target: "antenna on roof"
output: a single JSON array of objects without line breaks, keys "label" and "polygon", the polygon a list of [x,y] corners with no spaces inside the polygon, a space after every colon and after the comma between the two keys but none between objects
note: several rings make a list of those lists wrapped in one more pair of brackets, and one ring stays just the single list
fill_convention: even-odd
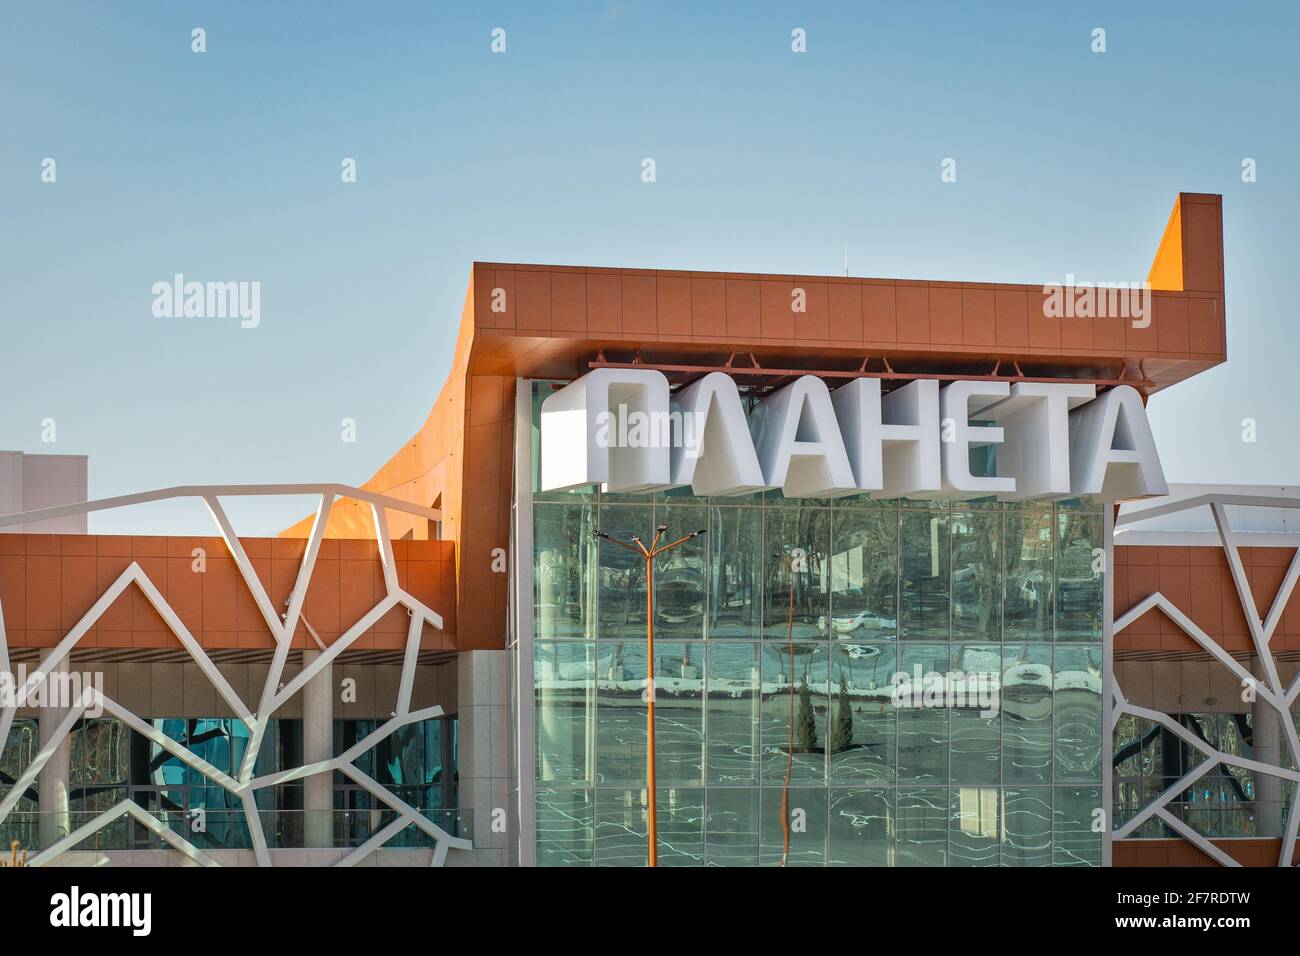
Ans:
[{"label": "antenna on roof", "polygon": [[847,243],[844,246],[844,274],[846,278],[849,274],[848,253],[848,248]]}]

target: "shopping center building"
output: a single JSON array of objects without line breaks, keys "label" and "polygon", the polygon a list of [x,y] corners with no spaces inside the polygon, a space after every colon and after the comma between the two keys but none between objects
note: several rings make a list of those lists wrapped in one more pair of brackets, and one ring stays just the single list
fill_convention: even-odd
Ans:
[{"label": "shopping center building", "polygon": [[[6,701],[0,820],[38,863],[138,862],[510,865],[644,865],[654,800],[659,865],[1120,865],[1157,862],[1275,862],[1294,848],[1295,725],[1288,716],[1257,735],[1263,712],[1231,687],[1254,672],[1274,717],[1290,711],[1285,612],[1297,574],[1278,568],[1282,611],[1225,631],[1223,616],[1189,639],[1172,609],[1201,596],[1164,587],[1166,567],[1199,568],[1189,545],[1142,541],[1135,510],[1171,503],[1145,412],[1146,399],[1226,360],[1221,197],[1180,193],[1148,273],[1090,285],[1066,277],[1086,270],[1064,262],[1058,286],[475,263],[449,377],[421,430],[363,486],[191,486],[154,493],[203,502],[214,520],[213,538],[0,534],[0,594],[9,664],[42,671],[18,686],[33,695],[51,670],[104,674],[95,718],[62,701]],[[238,537],[221,502],[238,494],[314,494],[317,511],[272,540]],[[1226,550],[1218,582],[1249,582],[1284,546],[1269,542],[1248,567]],[[0,517],[11,525],[139,502],[139,496]],[[655,704],[654,787],[647,786],[647,708]],[[655,540],[678,545],[649,562],[626,546]],[[1222,667],[1213,693],[1193,682]]]}]

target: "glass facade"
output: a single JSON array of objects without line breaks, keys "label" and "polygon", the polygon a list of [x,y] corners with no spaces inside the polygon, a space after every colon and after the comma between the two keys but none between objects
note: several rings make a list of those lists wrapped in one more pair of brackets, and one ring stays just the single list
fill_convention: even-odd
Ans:
[{"label": "glass facade", "polygon": [[[7,798],[16,782],[29,767],[39,752],[39,732],[37,720],[29,718],[15,718],[12,722],[3,749],[0,753],[0,799]],[[23,847],[34,845],[38,826],[38,788],[33,784],[18,800],[10,814],[0,826],[0,851],[7,854],[15,840]]]},{"label": "glass facade", "polygon": [[[1210,838],[1277,838],[1283,835],[1283,827],[1294,790],[1295,783],[1240,767],[1221,764],[1178,793],[1167,804],[1169,811],[1197,832]],[[1114,739],[1114,810],[1117,827],[1124,824],[1166,790],[1203,763],[1205,755],[1165,727],[1150,720],[1125,714],[1117,721]],[[1177,724],[1222,753],[1254,760],[1254,715],[1227,713],[1186,713],[1169,715]],[[1139,826],[1132,836],[1142,838],[1182,838],[1160,819],[1152,817]],[[1280,747],[1283,768],[1295,769],[1288,747]],[[1300,730],[1300,715],[1291,715]]]},{"label": "glass facade", "polygon": [[[389,791],[453,834],[458,832],[458,723],[455,715],[406,724],[380,740],[376,746],[356,759],[355,765]],[[334,771],[334,846],[358,846],[397,818],[396,812],[341,772]],[[385,722],[380,720],[335,720],[334,725],[334,754],[342,754]],[[390,847],[432,846],[432,839],[412,825],[385,844]]]},{"label": "glass facade", "polygon": [[[75,829],[129,798],[202,849],[252,849],[252,841],[241,802],[236,796],[114,717],[78,720],[69,737],[69,826]],[[458,806],[458,724],[455,714],[402,726],[357,758],[354,765],[451,833],[465,831]],[[227,775],[238,779],[250,740],[250,731],[240,720],[228,718],[163,718],[150,721],[157,730]],[[334,772],[333,809],[319,812],[328,816],[326,846],[331,828],[334,847],[358,846],[394,820],[397,814],[341,773]],[[264,836],[270,849],[308,846],[309,811],[304,810],[303,778],[255,791]],[[252,772],[255,777],[303,765],[303,729],[301,719],[271,719]],[[0,796],[5,796],[38,752],[38,724],[32,719],[16,719],[11,728],[0,771]],[[159,838],[130,817],[120,817],[86,839],[77,849],[148,849],[160,846]],[[0,829],[6,849],[14,838],[30,851],[39,848],[36,784],[32,785]],[[382,720],[335,720],[333,749],[339,755],[382,725]],[[388,842],[389,847],[431,846],[429,838],[413,826]]]},{"label": "glass facade", "polygon": [[[670,539],[704,527],[708,534],[658,559],[655,566],[656,794],[661,865],[1099,865],[1100,857],[1104,525],[1100,505],[1089,502],[1029,503],[784,499],[779,493],[718,500],[668,494],[535,493],[533,527],[536,860],[539,865],[642,865],[646,857],[646,573],[643,559],[590,533],[647,539],[664,523]],[[990,675],[999,685],[995,705],[953,695],[963,675]],[[898,673],[925,676],[911,705],[896,706],[893,681]],[[937,700],[920,692],[938,674]]]},{"label": "glass facade", "polygon": [[[204,849],[250,849],[252,842],[239,798],[114,717],[80,720],[72,731],[70,745],[69,791],[70,824],[74,829],[129,798]],[[229,718],[157,718],[150,721],[158,731],[223,772],[237,778],[250,740],[250,731],[240,720]],[[303,781],[258,790],[255,796],[269,847],[302,845]],[[259,776],[302,764],[302,721],[271,719],[253,773]],[[82,849],[148,848],[157,844],[156,838],[136,822],[123,816],[90,837]]]}]

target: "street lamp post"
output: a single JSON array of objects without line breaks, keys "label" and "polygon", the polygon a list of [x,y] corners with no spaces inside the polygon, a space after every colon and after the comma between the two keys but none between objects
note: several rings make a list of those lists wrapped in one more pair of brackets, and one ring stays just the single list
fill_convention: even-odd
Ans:
[{"label": "street lamp post", "polygon": [[658,525],[651,545],[647,548],[638,536],[633,535],[630,544],[600,531],[591,532],[598,538],[613,542],[641,556],[645,560],[647,591],[647,754],[648,849],[648,866],[657,867],[656,763],[655,758],[655,684],[654,661],[654,593],[653,562],[656,557],[706,533],[705,530],[694,531],[668,544],[660,546],[660,542],[667,529],[667,525]]}]

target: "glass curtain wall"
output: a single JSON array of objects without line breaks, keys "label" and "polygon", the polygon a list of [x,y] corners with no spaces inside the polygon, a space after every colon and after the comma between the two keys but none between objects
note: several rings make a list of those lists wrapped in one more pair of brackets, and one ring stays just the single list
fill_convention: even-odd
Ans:
[{"label": "glass curtain wall", "polygon": [[[114,717],[79,720],[71,732],[69,773],[71,825],[75,828],[129,798],[203,849],[249,849],[252,845],[241,802],[234,795]],[[150,721],[158,731],[223,772],[238,777],[251,733],[240,720],[229,718],[160,718]],[[302,782],[298,781],[257,791],[256,798],[268,846],[301,846]],[[253,773],[261,776],[302,763],[302,727],[300,719],[271,719]],[[124,816],[88,838],[82,849],[116,849],[147,848],[157,845],[157,840],[141,826]]]},{"label": "glass curtain wall", "polygon": [[[416,722],[398,728],[356,759],[355,766],[403,801],[452,834],[458,833],[458,720],[455,714]],[[333,772],[334,836],[335,846],[358,846],[397,818],[396,811],[338,770]],[[384,724],[383,720],[335,720],[334,725],[335,756],[344,753]],[[390,847],[431,847],[433,840],[415,826],[409,826],[386,844]]]},{"label": "glass curtain wall", "polygon": [[[1101,805],[1103,514],[1095,502],[1026,503],[784,499],[779,493],[717,500],[669,494],[537,493],[534,483],[533,522],[536,857],[539,865],[643,865],[646,858],[646,573],[643,559],[590,533],[647,539],[664,523],[670,538],[706,527],[708,534],[657,560],[655,573],[657,811],[660,865],[1099,865],[1102,846],[1096,811]],[[894,693],[898,674],[907,675],[909,694]]]},{"label": "glass curtain wall", "polygon": [[[1281,838],[1294,789],[1292,781],[1275,779],[1270,791],[1267,776],[1238,766],[1220,765],[1199,778],[1195,784],[1175,793],[1166,806],[1180,820],[1204,836],[1212,838]],[[1117,722],[1114,737],[1114,807],[1117,826],[1124,824],[1206,759],[1200,751],[1159,723],[1125,714]],[[1255,716],[1247,713],[1177,713],[1169,715],[1178,725],[1219,752],[1255,760],[1254,740]],[[1148,818],[1131,836],[1143,838],[1182,838],[1159,818]],[[1287,748],[1283,747],[1283,768],[1294,769]],[[1292,719],[1300,730],[1300,715],[1292,714]]]},{"label": "glass curtain wall", "polygon": [[[15,783],[28,769],[39,752],[39,732],[37,720],[30,718],[15,718],[12,722],[3,749],[0,753],[0,799],[8,798]],[[38,822],[38,792],[35,781],[19,799],[0,828],[0,853],[8,860],[12,844],[16,840],[23,847],[37,846]]]}]

